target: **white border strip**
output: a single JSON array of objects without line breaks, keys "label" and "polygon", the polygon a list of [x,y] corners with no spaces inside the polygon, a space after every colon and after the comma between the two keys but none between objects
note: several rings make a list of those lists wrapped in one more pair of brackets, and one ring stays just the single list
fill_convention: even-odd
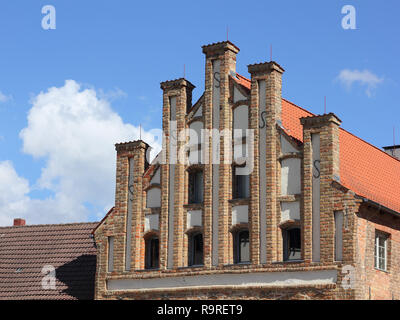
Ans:
[{"label": "white border strip", "polygon": [[233,286],[238,288],[243,287],[255,286],[272,287],[282,287],[318,285],[324,285],[335,284],[337,280],[337,270],[319,270],[317,271],[283,272],[267,272],[232,274],[218,274],[208,275],[188,276],[142,279],[123,279],[107,280],[107,289],[116,291],[127,290],[175,289],[196,287],[199,288],[205,287],[207,288]]}]

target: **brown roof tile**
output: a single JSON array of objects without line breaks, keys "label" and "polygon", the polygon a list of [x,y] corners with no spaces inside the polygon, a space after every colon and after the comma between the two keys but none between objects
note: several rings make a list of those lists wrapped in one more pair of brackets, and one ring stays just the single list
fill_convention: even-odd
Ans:
[{"label": "brown roof tile", "polygon": [[[4,227],[0,227],[0,300],[19,299],[53,299],[60,300],[83,299],[93,299],[96,267],[96,253],[95,244],[91,233],[98,223],[81,223],[50,225],[39,225]],[[54,266],[56,274],[56,289],[43,289],[41,284],[44,276],[41,269],[46,265]]]}]

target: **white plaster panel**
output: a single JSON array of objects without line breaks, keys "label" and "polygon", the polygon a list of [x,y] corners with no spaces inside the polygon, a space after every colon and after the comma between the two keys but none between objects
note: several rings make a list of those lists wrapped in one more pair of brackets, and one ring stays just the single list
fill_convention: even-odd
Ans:
[{"label": "white plaster panel", "polygon": [[295,201],[293,202],[282,202],[281,205],[281,222],[283,222],[289,220],[300,220],[300,205],[299,201]]},{"label": "white plaster panel", "polygon": [[202,136],[201,135],[201,131],[203,128],[203,123],[200,121],[193,121],[189,126],[190,131],[189,134],[189,146],[200,144]]},{"label": "white plaster panel", "polygon": [[[248,106],[246,105],[242,105],[240,106],[239,106],[234,109],[234,113],[233,120],[234,120],[233,124],[233,128],[236,129],[240,129],[244,130],[248,129],[248,124],[249,118],[248,120],[249,115],[248,110]],[[242,135],[243,136],[245,135],[245,131]]]},{"label": "white plaster panel", "polygon": [[188,211],[187,214],[187,228],[189,229],[197,226],[201,227],[202,225],[202,210],[194,210],[192,211]]},{"label": "white plaster panel", "polygon": [[233,156],[234,154],[234,159],[237,164],[242,164],[245,162],[248,152],[248,150],[246,150],[247,146],[246,144],[236,142],[234,145]]},{"label": "white plaster panel", "polygon": [[311,135],[312,145],[312,165],[313,169],[312,188],[312,260],[316,262],[320,262],[320,172],[319,174],[320,166],[320,134],[316,133]]},{"label": "white plaster panel", "polygon": [[282,135],[280,136],[281,144],[281,150],[283,154],[290,153],[299,153],[299,149],[298,151],[287,139],[284,135]]},{"label": "white plaster panel", "polygon": [[248,98],[240,92],[240,91],[235,85],[234,87],[234,102],[245,100],[249,99]]},{"label": "white plaster panel", "polygon": [[[168,215],[168,238],[167,267],[172,269],[173,265],[173,253],[174,245],[173,241],[174,233],[174,194],[175,172],[175,164],[169,164],[169,197],[168,204],[169,202]],[[175,161],[171,163],[176,163],[177,151],[177,144],[176,121],[176,97],[170,97],[171,120],[169,137],[170,135],[170,142],[169,146],[170,150],[170,160]],[[175,121],[175,126],[171,125]]]},{"label": "white plaster panel", "polygon": [[234,225],[242,223],[248,223],[248,205],[241,205],[237,206],[233,206],[232,209],[232,225]]},{"label": "white plaster panel", "polygon": [[343,213],[342,211],[338,211],[334,213],[335,227],[335,260],[338,261],[342,261],[343,255]]},{"label": "white plaster panel", "polygon": [[159,214],[151,214],[145,216],[145,232],[149,231],[150,230],[159,230]]},{"label": "white plaster panel", "polygon": [[301,193],[301,159],[297,158],[286,158],[281,161],[281,195],[293,195]]},{"label": "white plaster panel", "polygon": [[156,187],[155,187],[148,190],[146,196],[146,202],[147,208],[157,208],[161,207],[161,189]]},{"label": "white plaster panel", "polygon": [[195,113],[193,117],[203,116],[202,115],[202,110],[203,106],[201,104]]},{"label": "white plaster panel", "polygon": [[160,176],[160,170],[161,172],[160,168],[158,168],[153,175],[153,177],[151,179],[150,184],[159,184],[161,183]]},{"label": "white plaster panel", "polygon": [[[212,208],[213,215],[212,216],[212,264],[217,266],[218,262],[218,242],[219,238],[218,236],[219,206],[219,164],[212,164],[212,181],[213,185]],[[213,121],[212,128],[219,131],[220,111],[220,60],[213,60],[212,64],[213,66],[213,72],[212,109],[212,117]],[[219,139],[215,139],[213,135],[212,144],[212,153],[213,163],[218,163],[219,159],[219,149],[217,146],[217,142],[219,142]]]},{"label": "white plaster panel", "polygon": [[266,182],[267,178],[266,173],[266,127],[265,123],[266,101],[266,80],[258,80],[258,89],[259,95],[258,100],[259,110],[258,112],[259,122],[259,179],[260,183],[259,188],[260,192],[259,196],[260,216],[260,263],[266,263],[266,250],[267,246],[266,241],[266,205],[267,201],[266,199],[267,189]]},{"label": "white plaster panel", "polygon": [[132,227],[132,213],[133,207],[132,209],[133,199],[134,177],[134,168],[135,164],[134,162],[134,158],[129,158],[129,166],[128,189],[128,205],[127,212],[126,235],[126,241],[125,248],[126,252],[125,259],[125,268],[126,270],[130,270],[131,266],[131,249]]},{"label": "white plaster panel", "polygon": [[275,287],[282,286],[287,287],[315,285],[324,285],[335,284],[337,281],[337,270],[320,270],[316,271],[280,272],[239,273],[237,274],[221,274],[171,277],[148,279],[125,279],[107,280],[107,290],[147,290],[198,287],[222,287],[226,286],[245,287],[250,286]]},{"label": "white plaster panel", "polygon": [[188,160],[190,164],[197,164],[201,163],[201,150],[195,149],[191,149],[189,153],[189,155]]}]

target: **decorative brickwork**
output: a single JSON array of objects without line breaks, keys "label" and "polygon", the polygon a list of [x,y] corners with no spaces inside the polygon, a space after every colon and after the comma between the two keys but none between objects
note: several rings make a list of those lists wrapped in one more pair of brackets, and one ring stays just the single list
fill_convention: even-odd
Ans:
[{"label": "decorative brickwork", "polygon": [[[115,208],[110,211],[94,232],[98,252],[95,299],[400,299],[400,275],[396,262],[400,257],[400,220],[397,213],[357,195],[341,183],[341,121],[333,113],[315,116],[294,105],[296,113],[289,115],[283,113],[283,104],[289,103],[281,98],[283,68],[274,61],[249,65],[250,81],[236,73],[236,59],[239,49],[229,41],[203,46],[205,57],[205,91],[197,103],[192,107],[192,92],[194,85],[184,78],[160,83],[163,91],[162,124],[164,133],[163,148],[157,164],[146,164],[145,156],[148,145],[141,141],[117,144],[117,166]],[[177,135],[196,121],[203,122],[203,129],[233,130],[235,107],[248,106],[248,128],[254,132],[254,144],[245,138],[243,143],[250,143],[254,157],[253,170],[250,175],[249,198],[233,199],[233,164],[225,161],[231,157],[221,134],[219,153],[220,161],[218,165],[212,164],[213,141],[211,135],[202,147],[204,157],[208,153],[209,157],[204,164],[170,163],[172,152],[183,149],[189,137]],[[235,264],[233,233],[244,228],[249,228],[249,263]],[[388,235],[387,271],[374,269],[374,243],[377,230]],[[151,235],[159,236],[159,269],[145,270],[145,238]],[[189,174],[191,170],[203,170],[203,203],[189,203]],[[189,266],[189,237],[192,232],[201,232],[203,236],[203,265]],[[287,243],[283,235],[292,227],[300,228],[301,254],[299,259],[286,261]],[[161,188],[161,207],[152,208],[146,207],[146,193],[153,188]],[[108,239],[114,236],[114,271],[108,272]],[[157,216],[159,224],[158,230],[150,230],[145,234],[145,223],[150,215]],[[131,196],[132,204],[131,234],[127,234],[128,202]],[[285,161],[296,163],[297,172],[283,173]],[[129,160],[133,157],[135,166],[132,186],[129,186]],[[131,270],[126,270],[127,242],[130,237]],[[335,212],[343,215],[343,225],[340,231],[335,223]],[[160,182],[152,186],[150,182],[156,170],[161,170]],[[296,192],[283,193],[288,184],[296,184]],[[285,121],[291,117],[297,127],[285,128]],[[337,262],[336,248],[342,248]],[[176,154],[177,159],[189,150]],[[284,213],[283,205],[292,208]],[[248,209],[239,212],[238,207]],[[176,149],[171,147],[176,140]]]}]

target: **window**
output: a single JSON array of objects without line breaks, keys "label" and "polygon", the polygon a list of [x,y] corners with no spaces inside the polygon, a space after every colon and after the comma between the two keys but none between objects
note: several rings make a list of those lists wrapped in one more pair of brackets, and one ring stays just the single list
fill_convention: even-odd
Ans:
[{"label": "window", "polygon": [[385,271],[387,270],[387,250],[388,236],[383,234],[384,233],[376,233],[375,238],[375,268]]},{"label": "window", "polygon": [[114,237],[108,237],[108,272],[112,272],[114,268],[114,257],[113,253],[114,249]]},{"label": "window", "polygon": [[157,237],[153,237],[148,239],[145,241],[145,268],[148,269],[157,269],[159,266],[159,240]]},{"label": "window", "polygon": [[233,195],[234,199],[242,199],[249,198],[250,194],[250,176],[248,175],[243,175],[237,174],[237,168],[239,168],[242,166],[234,166],[233,169]]},{"label": "window", "polygon": [[203,201],[203,173],[200,169],[195,171],[189,172],[189,203],[202,203]]},{"label": "window", "polygon": [[249,235],[249,231],[247,230],[238,230],[240,231],[236,231],[233,235],[234,249],[234,264],[248,262],[250,261],[250,252]]},{"label": "window", "polygon": [[203,238],[202,233],[194,233],[189,236],[188,250],[189,249],[188,255],[189,259],[188,264],[190,266],[203,265]]},{"label": "window", "polygon": [[296,260],[300,260],[301,258],[301,237],[300,228],[296,227],[295,228],[291,228],[286,230],[283,230],[283,241],[284,257],[284,261]]}]

